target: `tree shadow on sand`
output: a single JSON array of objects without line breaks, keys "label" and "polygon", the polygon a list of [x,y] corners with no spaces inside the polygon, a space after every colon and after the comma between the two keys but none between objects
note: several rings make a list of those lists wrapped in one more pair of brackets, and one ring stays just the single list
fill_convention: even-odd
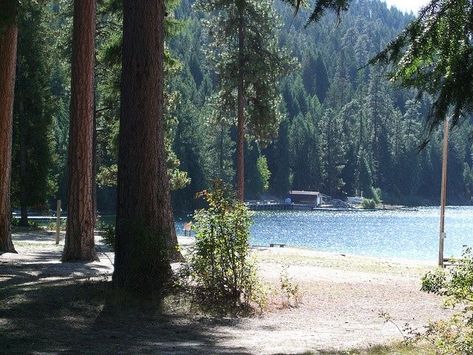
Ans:
[{"label": "tree shadow on sand", "polygon": [[[218,332],[221,321],[215,318],[192,316],[168,306],[152,305],[135,301],[128,304],[117,302],[109,280],[105,280],[106,276],[101,280],[44,278],[32,275],[29,270],[20,271],[16,269],[15,276],[0,283],[0,353],[62,352],[83,353],[180,353],[184,354],[195,353],[250,353],[250,350],[242,348],[229,348],[218,344],[227,336]],[[238,323],[238,319],[231,319],[232,323]]]},{"label": "tree shadow on sand", "polygon": [[[42,249],[32,249],[24,255],[13,255],[0,261],[0,353],[38,353],[60,352],[83,353],[139,353],[180,354],[237,353],[242,354],[251,353],[251,349],[221,345],[229,335],[220,330],[222,326],[238,326],[240,319],[200,316],[190,311],[188,295],[183,296],[176,290],[160,303],[151,304],[135,299],[123,299],[122,295],[112,289],[110,278],[113,267],[107,263],[99,262],[60,263],[60,250]],[[24,236],[25,241],[31,241],[31,234]],[[45,235],[34,238],[42,239]]]}]

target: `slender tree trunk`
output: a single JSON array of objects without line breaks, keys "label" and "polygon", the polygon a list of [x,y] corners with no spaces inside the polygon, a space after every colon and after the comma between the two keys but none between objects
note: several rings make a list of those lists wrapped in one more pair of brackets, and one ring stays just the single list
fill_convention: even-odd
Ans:
[{"label": "slender tree trunk", "polygon": [[219,176],[223,181],[224,177],[224,135],[225,133],[223,123],[220,124],[221,129],[220,130],[219,149],[219,168],[220,172]]},{"label": "slender tree trunk", "polygon": [[[28,214],[27,210],[28,206],[28,193],[26,184],[27,178],[27,156],[26,141],[28,126],[27,119],[26,121],[23,106],[23,101],[18,104],[19,108],[19,121],[20,123],[18,128],[19,130],[19,147],[20,177],[20,209],[21,211],[20,226],[28,226]],[[22,70],[21,69],[17,63],[18,70]],[[17,97],[17,99],[23,99]]]},{"label": "slender tree trunk", "polygon": [[238,90],[238,110],[237,117],[238,115],[237,132],[237,197],[240,201],[244,201],[244,155],[245,133],[245,111],[244,84],[244,43],[245,39],[244,32],[244,20],[242,15],[240,14],[238,31],[239,33],[239,57]]},{"label": "slender tree trunk", "polygon": [[164,143],[163,96],[164,80],[164,0],[123,0],[123,34],[121,108],[118,169],[118,192],[117,209],[115,267],[113,278],[114,286],[139,293],[144,296],[158,297],[171,274],[169,249],[174,242],[175,234],[170,201],[169,182],[166,166]]},{"label": "slender tree trunk", "polygon": [[88,261],[97,259],[94,243],[94,226],[93,173],[94,86],[95,38],[96,14],[96,0],[74,0],[74,18],[72,52],[71,110],[71,116],[69,134],[68,168],[69,173],[68,190],[68,214],[65,246],[63,256],[63,261],[83,260]]},{"label": "slender tree trunk", "polygon": [[23,201],[25,201],[24,195],[26,194],[23,192],[21,192],[20,211],[20,220],[19,225],[23,227],[27,227],[28,225],[28,217],[27,204]]},{"label": "slender tree trunk", "polygon": [[[3,32],[0,32],[0,254],[6,252],[16,252],[11,239],[11,216],[10,193],[11,170],[13,109],[15,76],[17,45],[17,36],[18,32],[16,23],[13,17],[11,24],[7,25]],[[15,7],[15,1],[7,1],[5,5],[0,7],[0,11],[4,17],[6,13],[4,8]]]}]

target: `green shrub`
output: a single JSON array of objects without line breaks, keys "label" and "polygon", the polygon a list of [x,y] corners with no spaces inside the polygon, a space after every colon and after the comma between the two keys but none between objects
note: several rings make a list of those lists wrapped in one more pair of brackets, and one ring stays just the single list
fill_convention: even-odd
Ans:
[{"label": "green shrub", "polygon": [[223,186],[222,182],[218,181],[214,183],[212,191],[205,191],[201,193],[209,206],[205,209],[195,211],[193,228],[196,233],[196,246],[190,264],[192,276],[204,298],[205,303],[223,306],[230,309],[256,302],[260,305],[264,303],[260,286],[257,279],[255,261],[250,257],[249,236],[249,229],[251,222],[249,210],[243,203],[236,201],[232,194]]},{"label": "green shrub", "polygon": [[362,206],[363,209],[375,209],[376,207],[376,202],[372,199],[365,199],[367,198],[363,199]]},{"label": "green shrub", "polygon": [[382,192],[380,188],[371,187],[371,195],[373,200],[376,205],[378,205],[382,203]]},{"label": "green shrub", "polygon": [[103,240],[104,244],[106,244],[113,251],[115,251],[115,225],[102,223],[103,224],[100,224],[99,228],[101,231],[101,236]]},{"label": "green shrub", "polygon": [[[47,225],[46,228],[48,230],[52,231],[56,231],[57,223],[57,221],[55,220],[50,220]],[[60,229],[61,231],[65,231],[66,229],[66,219],[61,218],[60,221]]]},{"label": "green shrub", "polygon": [[281,271],[280,276],[280,284],[281,294],[283,298],[283,307],[299,307],[301,300],[301,295],[299,287],[299,284],[294,281],[294,279],[289,276],[288,270],[288,266],[284,266]]},{"label": "green shrub", "polygon": [[466,248],[463,253],[462,258],[453,261],[453,266],[447,271],[444,269],[439,269],[434,272],[430,272],[425,275],[422,280],[422,290],[427,292],[445,296],[447,304],[453,306],[457,305],[459,303],[467,303],[467,309],[473,311],[473,256],[471,248]]},{"label": "green shrub", "polygon": [[258,173],[258,188],[259,192],[266,192],[269,188],[269,183],[271,175],[271,171],[270,171],[268,166],[267,159],[264,155],[257,157],[257,163],[256,161]]},{"label": "green shrub", "polygon": [[448,320],[433,323],[428,327],[425,337],[432,342],[438,351],[437,354],[473,354],[473,255],[470,247],[464,250],[462,258],[455,261],[453,267],[447,271],[442,269],[427,273],[422,280],[422,290],[426,292],[437,294],[445,297],[445,305],[452,307],[460,305],[460,311],[455,314]]}]

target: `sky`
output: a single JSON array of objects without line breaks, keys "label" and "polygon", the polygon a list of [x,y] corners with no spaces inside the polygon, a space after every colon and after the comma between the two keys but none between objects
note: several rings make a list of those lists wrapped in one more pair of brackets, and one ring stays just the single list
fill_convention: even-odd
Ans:
[{"label": "sky", "polygon": [[415,15],[419,11],[421,7],[426,5],[429,1],[430,0],[383,0],[387,3],[388,7],[392,6],[396,7],[402,11],[406,12],[410,12],[412,11]]}]

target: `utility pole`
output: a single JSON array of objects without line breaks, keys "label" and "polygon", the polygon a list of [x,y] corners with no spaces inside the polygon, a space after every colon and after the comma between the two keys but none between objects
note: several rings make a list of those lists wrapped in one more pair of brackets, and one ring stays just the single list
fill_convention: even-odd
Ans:
[{"label": "utility pole", "polygon": [[441,193],[440,204],[440,222],[439,245],[439,255],[438,264],[440,267],[444,267],[444,241],[446,236],[445,229],[445,216],[446,194],[447,172],[448,146],[449,124],[449,119],[447,118],[445,119],[444,132],[443,152],[442,169]]}]

